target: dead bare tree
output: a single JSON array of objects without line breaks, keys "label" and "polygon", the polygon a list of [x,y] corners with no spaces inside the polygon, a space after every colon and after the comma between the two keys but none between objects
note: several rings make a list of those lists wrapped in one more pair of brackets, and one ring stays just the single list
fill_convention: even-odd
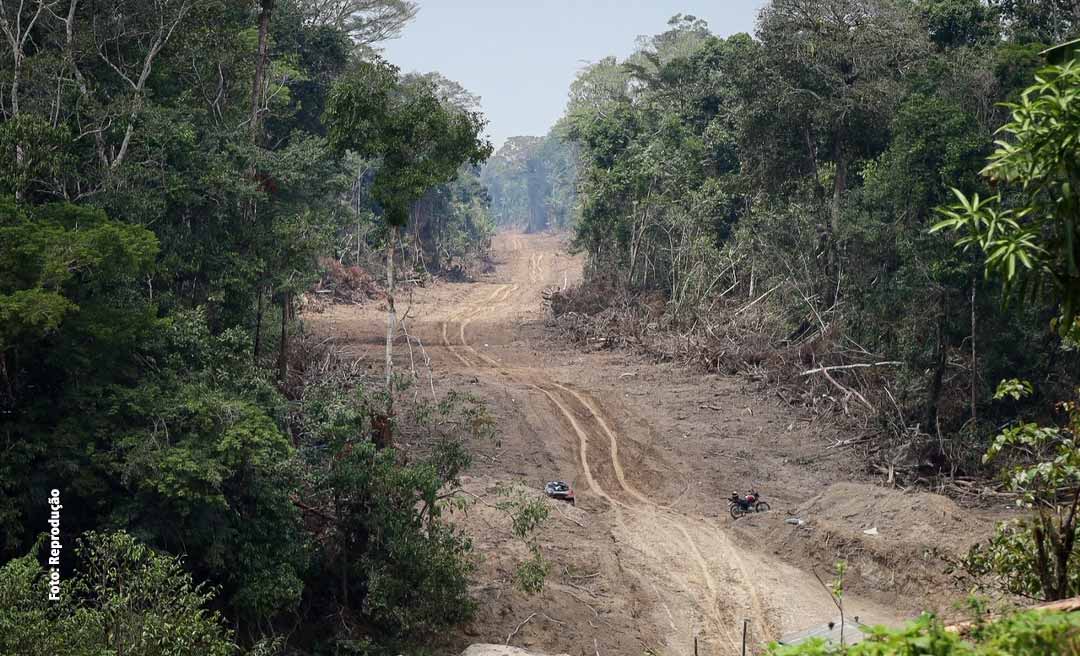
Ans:
[{"label": "dead bare tree", "polygon": [[[32,9],[28,8],[25,0],[19,0],[17,7],[9,0],[0,0],[0,30],[7,41],[11,52],[13,63],[10,91],[10,113],[0,104],[0,111],[3,111],[5,118],[16,118],[20,112],[19,100],[21,75],[26,56],[26,47],[34,27],[45,12],[50,11],[57,1],[36,0]],[[25,152],[24,145],[20,143],[15,145],[16,155],[16,166],[21,170],[24,164]]]},{"label": "dead bare tree", "polygon": [[257,53],[251,101],[250,128],[253,140],[257,146],[260,135],[259,130],[262,105],[264,94],[264,79],[269,60],[268,51],[269,27],[274,4],[274,0],[261,0],[261,8],[258,26],[258,40]]},{"label": "dead bare tree", "polygon": [[51,2],[40,0],[33,3],[33,9],[28,8],[26,0],[19,0],[17,6],[10,0],[0,0],[0,30],[7,41],[11,51],[13,63],[12,78],[10,89],[11,114],[5,110],[5,119],[19,115],[19,96],[22,67],[26,58],[26,47],[34,27],[42,16],[56,5],[58,0]]},{"label": "dead bare tree", "polygon": [[[79,66],[75,52],[75,23],[79,0],[70,0],[66,16],[54,15],[64,27],[64,60],[73,75],[80,98],[80,105],[85,105],[91,97],[88,83]],[[106,129],[111,125],[111,120],[104,122],[95,120],[93,126],[83,130],[77,139],[92,134],[95,141],[95,148],[100,164],[104,167],[108,167],[108,159],[103,134]],[[59,102],[53,114],[58,117],[60,111]]]},{"label": "dead bare tree", "polygon": [[[154,63],[192,8],[192,0],[153,0],[152,5],[154,10],[152,15],[146,15],[145,7],[121,0],[116,3],[111,12],[99,14],[109,16],[109,20],[100,22],[96,18],[92,27],[94,43],[98,56],[130,88],[131,98],[127,124],[119,149],[107,154],[107,169],[114,172],[122,165],[129,150],[137,119],[144,105],[146,85],[153,71]],[[132,43],[140,45],[141,57],[133,61],[127,61]],[[70,15],[74,17],[74,6]]]},{"label": "dead bare tree", "polygon": [[330,26],[347,31],[354,42],[360,47],[370,47],[380,42],[395,38],[406,24],[415,17],[418,10],[418,4],[409,0],[308,0],[305,7],[305,18],[308,24]]}]

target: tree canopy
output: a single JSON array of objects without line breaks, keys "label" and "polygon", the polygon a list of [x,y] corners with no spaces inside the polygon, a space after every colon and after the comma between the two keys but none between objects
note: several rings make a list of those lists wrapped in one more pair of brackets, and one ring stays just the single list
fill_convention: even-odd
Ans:
[{"label": "tree canopy", "polygon": [[[322,627],[289,646],[315,653],[342,649],[391,650],[422,641],[469,614],[470,542],[446,521],[438,493],[452,488],[467,459],[462,442],[475,436],[456,419],[466,412],[484,427],[482,407],[455,396],[434,409],[403,403],[399,420],[439,446],[407,466],[396,450],[373,442],[385,390],[376,382],[354,377],[328,384],[312,371],[311,358],[334,358],[310,345],[296,316],[301,298],[332,266],[379,268],[369,255],[391,241],[377,216],[403,220],[423,198],[432,198],[415,251],[443,253],[430,274],[481,253],[492,230],[486,193],[475,180],[489,149],[477,136],[484,123],[467,89],[438,75],[401,76],[373,53],[415,16],[417,4],[396,0],[328,1],[30,0],[0,4],[0,160],[0,443],[0,652],[21,652],[28,636],[48,631],[54,642],[35,640],[42,653],[232,654],[281,644],[295,620]],[[62,486],[65,537],[87,536],[78,559],[65,550],[63,570],[72,574],[62,606],[47,606],[39,594],[45,575],[36,564],[41,499]],[[355,104],[346,126],[343,99]]]}]

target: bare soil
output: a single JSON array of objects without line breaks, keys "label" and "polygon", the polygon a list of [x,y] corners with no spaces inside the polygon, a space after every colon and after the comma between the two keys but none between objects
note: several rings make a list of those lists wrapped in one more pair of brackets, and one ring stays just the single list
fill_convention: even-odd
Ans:
[{"label": "bare soil", "polygon": [[[850,561],[845,611],[867,623],[898,624],[925,608],[946,609],[962,595],[947,572],[946,561],[986,534],[1002,511],[962,509],[943,496],[892,489],[867,478],[864,465],[836,442],[842,438],[737,377],[706,375],[620,351],[584,353],[569,346],[545,322],[542,291],[580,281],[581,259],[567,255],[563,236],[500,234],[494,242],[495,270],[479,282],[440,284],[414,291],[398,301],[413,349],[402,340],[395,353],[395,367],[415,370],[420,382],[409,394],[464,390],[486,400],[498,421],[499,439],[473,445],[476,459],[463,484],[471,508],[455,518],[472,536],[481,559],[474,592],[481,605],[476,619],[439,647],[454,654],[470,643],[503,643],[572,656],[600,654],[692,654],[696,638],[701,656],[740,653],[744,618],[748,620],[748,642],[755,650],[768,641],[839,617],[815,573],[827,581],[837,557]],[[551,500],[552,516],[540,533],[542,550],[552,567],[544,593],[530,598],[512,588],[511,575],[527,550],[510,534],[509,519],[495,507],[497,485],[517,484],[539,496],[547,480],[570,480],[577,494],[577,507]],[[306,318],[309,327],[380,370],[385,336],[384,304],[335,306]],[[726,495],[753,486],[762,491],[773,511],[733,521],[727,513]]]}]

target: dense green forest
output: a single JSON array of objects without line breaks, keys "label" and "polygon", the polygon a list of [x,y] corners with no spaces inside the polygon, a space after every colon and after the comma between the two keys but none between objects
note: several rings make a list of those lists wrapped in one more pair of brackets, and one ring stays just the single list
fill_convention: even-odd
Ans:
[{"label": "dense green forest", "polygon": [[[1057,599],[1080,591],[1075,500],[1066,521],[1056,502],[1077,481],[1078,381],[1077,145],[1080,75],[1074,66],[1042,73],[1044,48],[1080,34],[1080,2],[1060,0],[772,0],[761,10],[755,33],[720,38],[694,16],[679,15],[624,60],[609,57],[585,67],[570,88],[565,116],[543,137],[513,137],[494,153],[476,95],[438,73],[404,73],[378,53],[418,12],[407,0],[24,0],[0,4],[0,424],[0,654],[418,654],[473,615],[474,546],[449,515],[474,442],[494,436],[494,420],[480,401],[462,392],[429,401],[397,393],[414,382],[391,367],[395,284],[468,276],[487,253],[497,226],[572,232],[574,246],[588,257],[584,284],[554,297],[555,314],[592,317],[673,360],[783,384],[793,405],[843,414],[875,440],[869,462],[910,483],[941,477],[986,476],[1001,459],[1014,466],[1041,448],[1050,465],[1013,469],[1009,484],[1037,514],[971,555],[968,568],[992,574],[1011,594]],[[307,334],[299,318],[305,293],[328,277],[362,274],[384,280],[390,323],[385,380],[376,380]],[[892,638],[898,646],[936,640],[942,653],[1034,653],[1075,626],[1021,617],[983,634],[984,652],[962,644],[929,619]],[[63,598],[52,604],[42,555],[59,549]],[[63,545],[48,540],[47,502],[62,487]],[[1030,126],[1066,126],[1048,137]]]},{"label": "dense green forest", "polygon": [[[396,34],[418,9],[406,0],[227,0],[68,0],[0,3],[3,44],[0,91],[3,198],[0,202],[0,514],[0,653],[223,653],[288,635],[290,648],[388,654],[402,641],[419,640],[468,615],[469,542],[443,519],[439,495],[467,463],[465,424],[487,432],[482,409],[467,397],[398,407],[388,418],[384,389],[310,343],[296,317],[302,293],[327,273],[318,262],[330,259],[340,271],[358,265],[380,277],[390,218],[410,213],[410,229],[398,235],[399,261],[414,281],[460,268],[483,250],[494,229],[477,165],[487,153],[476,97],[438,74],[405,75],[377,57],[377,43]],[[76,576],[62,605],[47,603],[37,547],[51,489],[62,488],[63,579]],[[405,464],[386,443],[387,429],[421,436],[426,453]],[[370,97],[349,96],[363,83]]]},{"label": "dense green forest", "polygon": [[775,0],[760,12],[756,34],[719,38],[693,16],[679,16],[625,61],[608,58],[585,69],[574,83],[562,129],[579,154],[576,244],[589,255],[591,283],[561,309],[597,314],[613,301],[627,333],[646,339],[646,324],[682,335],[679,348],[662,354],[724,371],[744,371],[762,379],[799,381],[799,402],[873,417],[875,434],[886,437],[876,458],[913,478],[938,474],[974,474],[981,469],[980,458],[1001,422],[1021,409],[991,399],[999,379],[1017,376],[1037,382],[1027,409],[1045,408],[1074,394],[1079,364],[1077,350],[1050,328],[1055,300],[1046,294],[1003,311],[1003,283],[985,276],[981,252],[954,248],[952,236],[931,233],[938,207],[955,202],[951,187],[988,197],[1000,190],[1004,206],[1016,206],[1020,194],[978,175],[1010,110],[1001,104],[1016,100],[1045,62],[1039,51],[1080,31],[1080,5],[1071,2]]}]

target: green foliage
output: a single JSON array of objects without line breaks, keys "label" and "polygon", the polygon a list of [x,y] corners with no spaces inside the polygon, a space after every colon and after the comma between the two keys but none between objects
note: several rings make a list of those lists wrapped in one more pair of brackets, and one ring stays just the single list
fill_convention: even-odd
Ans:
[{"label": "green foliage", "polygon": [[418,236],[423,251],[424,265],[434,271],[446,271],[454,273],[456,269],[462,269],[484,256],[488,251],[496,228],[486,187],[482,183],[474,167],[467,165],[461,167],[455,180],[432,188],[416,204],[413,214],[416,225],[413,234]]},{"label": "green foliage", "polygon": [[983,176],[1016,192],[1003,201],[1001,194],[986,198],[955,191],[960,203],[940,211],[944,218],[932,229],[961,231],[957,245],[963,248],[978,247],[986,256],[986,273],[1000,277],[1010,287],[1020,287],[1029,299],[1045,291],[1060,304],[1059,333],[1080,339],[1080,325],[1076,321],[1080,303],[1080,196],[1074,187],[1080,174],[1077,141],[1080,124],[1080,63],[1073,62],[1041,70],[1035,84],[1024,91],[1019,102],[1008,105],[1013,118],[998,130],[1005,135],[983,170]]},{"label": "green foliage", "polygon": [[0,566],[0,653],[33,656],[61,653],[76,656],[97,656],[104,653],[138,656],[228,656],[239,653],[219,613],[207,609],[214,595],[203,586],[194,584],[177,559],[154,551],[123,532],[111,533],[89,533],[80,540],[78,573],[72,578],[61,580],[61,601],[48,602],[47,577],[33,552]]},{"label": "green foliage", "polygon": [[[0,463],[0,517],[5,521],[0,547],[9,552],[29,547],[24,529],[30,497],[51,488],[49,479],[57,480],[59,473],[87,462],[87,454],[95,451],[82,442],[94,424],[81,415],[104,385],[129,379],[134,364],[132,351],[153,329],[153,308],[135,291],[151,270],[158,246],[153,234],[144,228],[108,219],[101,211],[67,204],[34,207],[16,206],[9,201],[0,201],[0,409],[0,426],[9,437],[5,458]],[[84,469],[82,475],[69,477],[76,489],[96,486],[95,476]],[[76,420],[69,431],[54,432],[66,419]]]},{"label": "green foliage", "polygon": [[[965,568],[978,579],[989,578],[993,584],[1011,593],[1033,598],[1058,599],[1080,594],[1080,558],[1076,557],[1080,528],[1077,521],[1077,510],[1080,503],[1080,446],[1076,441],[1080,431],[1080,411],[1075,400],[1060,404],[1067,419],[1066,425],[1046,427],[1033,422],[1018,422],[1004,429],[994,440],[984,457],[985,463],[1010,457],[1013,464],[1003,470],[1006,488],[1018,494],[1018,504],[1035,511],[1032,517],[999,524],[993,537],[985,544],[974,545],[964,561]],[[1013,379],[1000,383],[995,399],[1010,397],[1017,400],[1031,393],[1030,383]]]},{"label": "green foliage", "polygon": [[[1044,594],[1039,573],[1040,567],[1037,556],[1036,541],[1031,523],[1023,520],[998,523],[992,537],[984,543],[973,546],[962,562],[964,569],[977,580],[984,581],[984,586],[991,589],[1000,589],[1012,594],[1033,599],[1041,599]],[[1069,575],[1071,589],[1080,590],[1080,567],[1074,566]]]},{"label": "green foliage", "polygon": [[1036,72],[1046,64],[1041,53],[1044,47],[1042,43],[1028,44],[1014,43],[1002,43],[995,49],[993,72],[999,86],[1006,91],[1005,97],[1010,101],[1017,101],[1023,91],[1029,86]]},{"label": "green foliage", "polygon": [[460,474],[470,462],[465,443],[467,439],[488,439],[491,421],[480,402],[454,393],[434,404],[408,405],[401,409],[394,430],[408,430],[423,446],[412,452],[409,464],[402,463],[401,454],[392,448],[380,448],[367,437],[382,420],[382,399],[369,397],[360,381],[347,378],[316,382],[304,389],[301,407],[294,413],[303,465],[302,506],[318,512],[312,516],[331,523],[324,535],[318,578],[326,590],[313,603],[330,617],[345,611],[363,619],[364,630],[329,624],[327,644],[358,649],[364,635],[380,646],[423,640],[471,616],[474,606],[468,595],[469,578],[474,567],[470,540],[448,522],[448,514],[458,505],[455,499]]},{"label": "green foliage", "polygon": [[66,149],[70,148],[70,135],[65,126],[54,126],[35,114],[20,114],[0,123],[0,151],[3,155],[0,159],[0,193],[9,198],[25,194],[36,180],[55,178],[64,175],[71,165],[71,157]]},{"label": "green foliage", "polygon": [[835,568],[835,572],[836,576],[830,588],[831,595],[839,602],[842,603],[843,595],[843,584],[844,576],[847,570],[847,562],[841,560],[836,563]]},{"label": "green foliage", "polygon": [[479,113],[453,106],[439,97],[434,82],[427,78],[400,79],[396,68],[380,60],[358,63],[332,89],[328,100],[327,115],[330,143],[339,150],[349,149],[365,157],[380,156],[381,162],[373,187],[373,196],[383,207],[388,224],[399,227],[406,224],[410,207],[432,187],[452,180],[463,163],[478,165],[490,155],[491,145],[478,139],[484,123]]},{"label": "green foliage", "polygon": [[994,400],[1000,400],[1006,397],[1010,397],[1017,400],[1030,396],[1033,392],[1033,388],[1030,382],[1016,379],[1008,379],[1000,382],[997,390],[994,396]]},{"label": "green foliage", "polygon": [[1033,611],[1012,614],[977,630],[970,639],[964,639],[958,633],[947,631],[937,618],[926,614],[902,628],[893,630],[876,626],[865,641],[849,647],[827,644],[819,639],[792,646],[771,645],[767,653],[771,656],[1003,656],[1040,656],[1044,654],[1076,654],[1080,648],[1080,613],[1047,613]]},{"label": "green foliage", "polygon": [[529,595],[539,594],[543,591],[546,578],[550,572],[550,565],[544,558],[538,546],[532,545],[530,549],[530,557],[518,565],[513,574],[514,585],[521,591]]},{"label": "green foliage", "polygon": [[[236,611],[249,617],[267,617],[297,605],[308,558],[296,512],[287,496],[294,475],[290,471],[293,452],[274,415],[282,400],[260,371],[250,363],[251,341],[244,331],[235,329],[211,335],[203,312],[176,314],[158,324],[158,343],[143,353],[158,365],[135,388],[110,384],[89,407],[108,418],[98,420],[106,452],[90,457],[82,476],[86,483],[68,488],[65,494],[94,497],[101,485],[123,490],[124,501],[97,500],[102,522],[123,526],[145,541],[168,550],[186,553],[194,570],[219,584]],[[73,435],[84,435],[74,420],[64,422]],[[77,452],[60,454],[78,461]]]},{"label": "green foliage", "polygon": [[363,61],[355,63],[330,91],[326,113],[329,142],[338,149],[349,149],[364,157],[374,157],[380,155],[390,146],[385,128],[391,113],[391,98],[397,88],[399,69],[379,58],[372,61]]},{"label": "green foliage", "polygon": [[1036,2],[1025,0],[990,0],[989,4],[998,14],[1012,40],[1022,43],[1054,44],[1076,37],[1080,25],[1073,0],[1043,0]]},{"label": "green foliage", "polygon": [[[1001,194],[982,201],[977,194],[970,198],[954,189],[960,204],[939,211],[944,217],[932,230],[952,229],[963,233],[957,244],[965,249],[977,245],[984,254],[986,273],[1004,280],[1008,288],[1022,284],[1026,297],[1038,297],[1044,286],[1059,309],[1058,332],[1075,343],[1080,332],[1077,310],[1080,297],[1077,238],[1080,208],[1074,184],[1077,172],[1076,129],[1080,123],[1074,86],[1080,71],[1075,61],[1041,70],[1036,84],[1025,91],[1019,103],[1011,104],[1012,120],[1000,129],[1013,139],[1000,141],[983,175],[1019,188],[1013,206],[1002,207]],[[1064,426],[1046,426],[1023,420],[1004,429],[994,440],[983,459],[987,463],[1012,453],[1015,464],[1005,469],[1005,486],[1019,495],[1018,503],[1036,511],[1031,518],[1000,525],[990,543],[974,547],[965,563],[975,576],[991,576],[1009,592],[1058,600],[1080,592],[1080,566],[1074,556],[1078,535],[1077,509],[1080,504],[1080,408],[1075,397],[1058,407],[1066,419]],[[1033,393],[1031,384],[1012,378],[1000,384],[994,399],[1018,400]]]},{"label": "green foliage", "polygon": [[1008,654],[1012,656],[1021,656],[1058,653],[1067,656],[1074,656],[1080,653],[1080,617],[1076,612],[1070,613],[1029,611],[1017,613],[990,624],[981,631],[978,637],[981,648],[989,654]]},{"label": "green foliage", "polygon": [[335,489],[348,498],[347,507],[350,514],[343,529],[354,534],[368,533],[370,542],[358,566],[367,582],[368,592],[363,605],[373,620],[397,635],[413,633],[422,635],[469,617],[471,607],[466,597],[468,540],[440,520],[441,510],[436,498],[442,483],[431,466],[397,467],[393,450],[374,454],[374,445],[359,445],[337,469]]},{"label": "green foliage", "polygon": [[69,205],[42,206],[30,213],[8,201],[0,201],[0,346],[0,350],[6,351],[24,343],[34,343],[59,327],[65,316],[78,311],[80,301],[95,302],[94,295],[104,293],[130,283],[148,272],[157,253],[157,242],[152,233],[143,228],[109,220],[101,212]]},{"label": "green foliage", "polygon": [[496,507],[509,515],[511,519],[511,530],[514,536],[525,541],[550,515],[550,508],[543,499],[536,497],[531,497],[521,490],[517,490],[515,494],[504,488],[501,493],[513,497],[498,503]]},{"label": "green foliage", "polygon": [[443,521],[439,491],[445,483],[432,464],[398,465],[396,452],[391,449],[379,450],[370,442],[348,444],[339,452],[327,481],[335,497],[337,528],[342,540],[338,558],[347,578],[349,598],[384,634],[396,638],[426,635],[470,617],[472,605],[467,596],[467,578],[472,568],[469,558],[470,542],[465,536]]},{"label": "green foliage", "polygon": [[[651,310],[625,329],[678,330],[700,361],[727,371],[776,367],[782,378],[798,358],[805,366],[843,366],[832,374],[837,383],[862,394],[883,435],[912,466],[975,474],[994,432],[1019,406],[993,405],[991,381],[1015,375],[1061,383],[1052,392],[1063,395],[1075,379],[1076,357],[1045,332],[1047,295],[1005,313],[997,301],[1004,281],[979,275],[984,263],[974,250],[956,250],[944,235],[927,232],[937,206],[951,202],[949,187],[967,189],[981,199],[1001,193],[1003,211],[1016,211],[1025,192],[979,174],[993,148],[993,129],[1008,117],[999,103],[1013,98],[1040,59],[1038,45],[1011,37],[1002,6],[969,0],[938,0],[923,2],[826,0],[819,2],[772,1],[760,12],[756,35],[712,36],[701,22],[676,20],[667,32],[645,39],[627,61],[605,58],[578,74],[560,127],[578,152],[575,245],[587,254],[586,283],[604,291],[597,298]],[[822,377],[798,378],[830,399],[836,389]],[[880,361],[900,363],[883,368],[845,368]],[[671,356],[662,340],[643,340]],[[502,194],[526,198],[522,187]],[[1044,277],[1044,288],[1062,276]],[[1062,162],[1076,149],[1061,149]],[[1071,87],[1060,84],[1063,101]]]},{"label": "green foliage", "polygon": [[921,12],[930,30],[931,40],[940,47],[952,47],[973,46],[984,42],[993,36],[990,12],[985,4],[979,0],[931,0],[921,3]]},{"label": "green foliage", "polygon": [[767,653],[771,656],[974,656],[975,652],[954,633],[946,632],[940,621],[932,616],[924,615],[899,630],[889,630],[882,627],[875,627],[870,637],[861,643],[848,647],[827,643],[820,639],[814,639],[803,644],[791,646],[771,645]]},{"label": "green foliage", "polygon": [[[408,1],[271,2],[106,0],[62,9],[14,6],[1,9],[4,25],[33,25],[0,66],[5,89],[0,102],[0,376],[0,563],[30,550],[41,500],[53,487],[62,489],[65,535],[115,528],[129,532],[92,536],[65,605],[46,606],[38,592],[42,574],[28,558],[9,561],[0,577],[0,653],[22,653],[31,642],[48,653],[235,654],[224,621],[260,653],[311,647],[311,637],[273,640],[286,624],[347,617],[349,640],[363,633],[372,653],[428,635],[468,615],[469,542],[443,515],[469,454],[464,440],[493,433],[491,419],[476,400],[454,397],[407,427],[431,439],[410,465],[371,444],[374,398],[340,400],[328,380],[308,386],[306,356],[292,350],[294,304],[318,277],[317,258],[331,254],[355,211],[344,212],[356,169],[340,157],[348,146],[381,172],[357,182],[356,214],[374,199],[398,218],[433,187],[429,243],[451,266],[482,251],[493,230],[475,168],[488,152],[477,136],[484,122],[474,107],[460,107],[465,92],[438,75],[406,80],[382,62],[361,63],[375,43],[398,32],[417,9]],[[265,67],[256,86],[261,23],[268,28]],[[184,554],[183,568],[166,553]],[[331,644],[341,623],[325,633]]]},{"label": "green foliage", "polygon": [[550,570],[550,565],[544,558],[534,534],[550,515],[550,507],[544,498],[531,496],[522,490],[504,487],[499,490],[499,494],[507,498],[497,503],[496,508],[507,514],[511,520],[511,533],[525,544],[529,552],[529,558],[518,564],[513,576],[514,585],[523,592],[530,595],[542,592],[546,578]]}]

